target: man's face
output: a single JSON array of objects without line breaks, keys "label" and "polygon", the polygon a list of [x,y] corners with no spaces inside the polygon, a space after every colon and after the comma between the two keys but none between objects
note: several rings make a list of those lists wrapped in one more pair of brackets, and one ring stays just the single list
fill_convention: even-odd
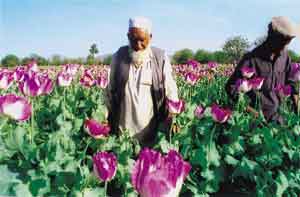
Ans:
[{"label": "man's face", "polygon": [[139,28],[130,28],[128,33],[127,35],[131,46],[134,51],[138,51],[145,50],[148,46],[150,42],[152,35]]},{"label": "man's face", "polygon": [[275,53],[279,53],[283,50],[284,50],[286,46],[290,43],[293,38],[294,37],[285,37],[281,35],[274,35],[271,40],[272,44],[272,51]]}]

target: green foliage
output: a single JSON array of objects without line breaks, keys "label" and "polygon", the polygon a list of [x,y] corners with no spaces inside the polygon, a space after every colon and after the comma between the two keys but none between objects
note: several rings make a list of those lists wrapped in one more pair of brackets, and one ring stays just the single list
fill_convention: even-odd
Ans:
[{"label": "green foliage", "polygon": [[61,65],[63,60],[61,56],[57,54],[52,56],[50,61],[51,63],[51,65],[57,65],[55,66]]},{"label": "green foliage", "polygon": [[96,44],[92,44],[89,50],[90,54],[94,57],[95,55],[95,53],[96,55],[99,51]]},{"label": "green foliage", "polygon": [[[166,154],[170,149],[178,150],[184,159],[192,165],[192,169],[184,183],[181,192],[182,196],[209,196],[227,193],[231,196],[297,196],[300,192],[300,158],[299,117],[285,106],[280,112],[286,119],[286,125],[267,124],[262,117],[255,119],[251,115],[245,112],[243,106],[247,105],[248,100],[241,95],[240,102],[236,105],[229,121],[223,124],[212,121],[210,105],[215,102],[226,107],[230,102],[223,88],[228,78],[218,73],[210,78],[202,77],[195,86],[188,85],[180,76],[177,80],[180,97],[185,100],[185,111],[172,119],[180,129],[179,133],[170,136],[163,130],[159,130],[157,141],[154,148]],[[17,122],[1,117],[0,122],[0,195],[7,196],[104,196],[104,183],[99,181],[93,173],[92,155],[98,151],[109,151],[117,155],[118,161],[118,168],[115,178],[109,182],[109,193],[112,197],[114,192],[127,196],[137,196],[130,182],[131,170],[141,148],[137,141],[130,136],[128,130],[118,136],[111,134],[105,139],[94,139],[85,132],[83,123],[89,117],[101,122],[106,120],[107,110],[104,104],[104,92],[97,87],[85,88],[78,83],[67,88],[55,87],[50,96],[41,96],[31,100],[34,104],[34,139],[32,144],[29,137],[31,126],[30,122]],[[200,104],[206,107],[203,118],[195,118],[194,109]],[[15,86],[7,91],[16,92]]]},{"label": "green foliage", "polygon": [[185,64],[189,59],[193,59],[194,54],[192,50],[188,49],[182,49],[182,50],[175,52],[174,56],[173,54],[172,62],[175,64]]},{"label": "green foliage", "polygon": [[291,50],[288,50],[288,53],[293,63],[294,62],[300,62],[300,58],[299,53],[298,55],[295,51]]},{"label": "green foliage", "polygon": [[197,50],[194,56],[194,59],[201,63],[206,63],[210,61],[214,61],[215,59],[214,54],[208,51],[202,49],[198,49],[200,50]]},{"label": "green foliage", "polygon": [[[96,140],[88,135],[83,129],[83,125],[86,118],[92,118],[102,122],[106,120],[106,107],[104,107],[102,90],[95,87],[90,89],[84,88],[79,85],[74,85],[68,89],[64,89],[56,86],[51,96],[40,97],[35,99],[35,121],[34,142],[30,143],[29,136],[29,132],[31,128],[29,122],[18,123],[2,118],[0,120],[0,171],[1,175],[0,180],[0,195],[11,196],[92,196],[104,196],[104,184],[98,180],[93,173],[93,169],[91,156],[98,151],[112,151],[117,155],[118,161],[118,170],[115,179],[109,183],[109,187],[120,190],[121,194],[136,195],[136,194],[130,183],[130,174],[133,163],[136,156],[139,152],[140,148],[137,142],[125,133],[118,138],[114,135],[109,136],[108,138]],[[68,95],[64,99],[63,94]]]},{"label": "green foliage", "polygon": [[1,64],[2,66],[7,67],[13,67],[18,65],[19,63],[20,65],[20,61],[18,57],[12,54],[10,54],[6,56],[2,59]]},{"label": "green foliage", "polygon": [[95,56],[99,51],[96,44],[92,44],[89,50],[89,54],[87,58],[86,63],[89,65],[96,64],[96,60]]},{"label": "green foliage", "polygon": [[[177,117],[176,121],[182,129],[180,133],[173,137],[173,144],[179,144],[178,148],[185,159],[191,163],[192,167],[192,171],[185,183],[187,195],[190,191],[192,197],[193,196],[208,194],[226,194],[230,196],[250,196],[256,194],[256,196],[297,196],[300,190],[299,164],[300,158],[296,150],[299,150],[299,135],[298,130],[299,118],[292,112],[288,109],[284,109],[284,115],[288,121],[286,125],[282,126],[272,124],[266,125],[264,120],[259,118],[255,120],[251,115],[247,113],[237,104],[230,120],[225,124],[216,124],[211,118],[209,106],[214,102],[224,105],[228,105],[228,97],[222,93],[224,90],[219,91],[228,78],[218,77],[208,83],[205,79],[201,81],[194,87],[183,83],[179,88],[180,92],[192,92],[188,94],[181,94],[181,96],[186,102],[186,111]],[[195,108],[195,104],[201,104],[208,107],[203,118],[199,119],[194,118],[190,111]],[[163,150],[166,146],[166,142],[161,138],[160,145]]]},{"label": "green foliage", "polygon": [[86,62],[87,65],[93,65],[95,63],[95,59],[93,55],[88,55]]},{"label": "green foliage", "polygon": [[[268,124],[261,118],[255,119],[243,110],[243,106],[247,104],[247,100],[242,97],[240,105],[236,106],[231,118],[226,124],[215,123],[211,117],[209,106],[213,103],[218,103],[225,106],[229,104],[224,88],[227,78],[218,74],[210,79],[204,77],[194,86],[189,85],[181,78],[177,79],[180,97],[186,101],[185,112],[177,116],[174,121],[181,129],[179,133],[172,136],[172,143],[166,133],[159,132],[155,148],[165,153],[172,149],[179,150],[184,159],[192,165],[192,169],[182,189],[182,196],[207,196],[232,192],[232,196],[245,196],[249,195],[264,196],[298,196],[300,192],[300,137],[299,117],[287,108],[280,111],[287,121],[283,126]],[[65,90],[56,86],[51,96],[41,96],[34,100],[35,112],[35,127],[33,144],[29,139],[30,126],[28,122],[19,123],[0,117],[0,195],[11,196],[104,196],[104,184],[93,175],[92,156],[96,151],[109,151],[115,153],[118,159],[118,170],[116,176],[109,184],[110,192],[117,191],[126,196],[137,196],[130,182],[130,173],[134,162],[141,148],[135,139],[131,138],[126,131],[120,137],[112,134],[104,139],[93,139],[84,130],[83,125],[86,118],[92,118],[101,122],[105,121],[107,112],[103,102],[103,91],[95,87],[90,89],[84,88],[76,84]],[[189,59],[196,59],[201,62],[214,61],[225,63],[240,57],[246,46],[246,41],[239,37],[227,42],[227,50],[212,52],[199,49],[194,55],[192,51],[187,49],[176,52],[172,60],[177,63],[185,63]],[[199,119],[194,116],[194,109],[199,103],[207,107],[203,118]],[[59,56],[54,56],[51,60],[52,64],[58,65],[70,61]],[[294,62],[299,57],[291,50],[290,55]],[[91,54],[88,59],[92,65],[95,60]],[[109,64],[112,56],[108,56],[104,63]],[[24,62],[31,58],[23,58]],[[35,54],[36,59],[41,58]],[[228,58],[229,53],[233,54]]]},{"label": "green foliage", "polygon": [[48,65],[48,60],[45,58],[37,54],[31,54],[29,58],[32,60],[35,60],[39,66],[44,66]]},{"label": "green foliage", "polygon": [[10,171],[7,165],[0,165],[0,174],[1,172],[0,181],[0,194],[3,195],[10,195],[14,194],[15,195],[14,187],[15,187],[22,183],[17,177],[18,177],[18,174]]},{"label": "green foliage", "polygon": [[32,54],[28,57],[24,57],[21,62],[22,65],[25,65],[31,62],[32,61],[38,62],[36,63],[40,66],[47,66],[49,63],[49,61],[45,58],[37,54]]},{"label": "green foliage", "polygon": [[249,47],[250,45],[248,40],[246,39],[248,38],[244,38],[241,36],[235,36],[237,37],[230,38],[226,41],[223,47],[223,50],[227,55],[230,59],[232,61],[236,61],[236,62],[240,60],[245,53]]},{"label": "green foliage", "polygon": [[226,53],[223,51],[215,51],[213,55],[214,57],[213,61],[223,64],[231,63],[230,62],[230,60]]},{"label": "green foliage", "polygon": [[102,63],[105,65],[110,65],[112,61],[112,55],[107,55],[109,56],[105,57]]}]

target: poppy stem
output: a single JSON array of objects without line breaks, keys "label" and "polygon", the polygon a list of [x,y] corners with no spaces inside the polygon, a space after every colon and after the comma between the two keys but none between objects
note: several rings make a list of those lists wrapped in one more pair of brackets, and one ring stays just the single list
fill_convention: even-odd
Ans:
[{"label": "poppy stem", "polygon": [[169,142],[172,146],[172,136],[174,121],[173,116],[172,119],[169,131]]},{"label": "poppy stem", "polygon": [[33,139],[34,125],[34,101],[33,100],[35,99],[31,98],[32,111],[31,118],[31,124],[30,137],[29,135],[30,139],[30,143],[32,144],[33,143]]},{"label": "poppy stem", "polygon": [[213,127],[213,128],[210,135],[208,148],[207,157],[207,162],[209,166],[210,160],[210,154],[209,154],[212,149],[213,138],[214,136],[217,125],[215,124]]},{"label": "poppy stem", "polygon": [[[298,92],[297,106],[297,115],[299,119],[300,112],[300,108],[299,103],[300,105],[299,98],[299,94]],[[299,91],[300,85],[299,81],[297,84],[297,91]]]},{"label": "poppy stem", "polygon": [[206,90],[206,97],[208,103],[209,101],[209,92],[208,94],[209,90],[209,81],[207,77],[206,79],[206,84],[205,82]]},{"label": "poppy stem", "polygon": [[105,195],[104,193],[105,196],[103,197],[107,197],[107,189],[108,181],[105,181],[104,189]]},{"label": "poppy stem", "polygon": [[66,98],[65,100],[66,95],[65,97],[66,93],[64,92],[66,92],[66,88],[64,88],[63,91],[63,103],[64,107],[63,118],[64,122],[66,120],[65,116],[66,104]]}]

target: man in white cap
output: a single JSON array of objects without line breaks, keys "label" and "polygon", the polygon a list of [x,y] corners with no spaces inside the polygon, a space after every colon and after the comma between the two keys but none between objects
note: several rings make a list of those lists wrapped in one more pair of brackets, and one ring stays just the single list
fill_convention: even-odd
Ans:
[{"label": "man in white cap", "polygon": [[177,87],[172,75],[172,70],[170,62],[165,52],[159,48],[151,47],[152,31],[152,27],[151,23],[147,18],[141,17],[138,17],[129,19],[129,27],[127,35],[129,42],[128,46],[121,47],[113,56],[111,67],[109,84],[107,90],[108,105],[109,113],[108,120],[111,126],[114,131],[121,132],[125,130],[129,131],[130,135],[136,137],[142,145],[149,145],[154,141],[158,124],[166,119],[167,113],[165,107],[166,98],[176,101],[178,100]]},{"label": "man in white cap", "polygon": [[[236,103],[238,92],[236,85],[237,80],[244,78],[240,69],[245,66],[255,68],[255,73],[254,77],[264,77],[264,82],[261,89],[258,94],[253,91],[247,93],[251,100],[250,105],[246,110],[251,113],[252,113],[257,117],[258,115],[256,103],[257,99],[260,99],[260,106],[266,120],[270,122],[276,122],[282,125],[284,121],[278,112],[279,107],[283,99],[283,95],[278,93],[275,89],[281,85],[291,85],[292,89],[292,96],[296,110],[296,105],[298,97],[298,91],[295,87],[295,84],[291,81],[289,79],[291,68],[291,59],[288,55],[287,46],[293,39],[299,35],[299,28],[291,22],[288,18],[280,16],[281,17],[273,17],[268,27],[268,32],[267,39],[259,46],[252,51],[246,54],[240,62],[232,75],[226,85],[226,90],[230,98]],[[255,98],[259,95],[259,98]]]}]

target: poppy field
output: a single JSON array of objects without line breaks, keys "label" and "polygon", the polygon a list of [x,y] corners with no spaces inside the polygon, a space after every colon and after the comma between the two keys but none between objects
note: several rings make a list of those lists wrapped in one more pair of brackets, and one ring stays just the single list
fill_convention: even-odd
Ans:
[{"label": "poppy field", "polygon": [[[300,193],[300,123],[299,110],[293,110],[290,99],[291,95],[290,87],[282,85],[276,89],[283,99],[280,112],[286,123],[282,125],[266,122],[261,111],[257,118],[245,110],[250,100],[244,95],[251,90],[258,95],[265,79],[254,76],[256,72],[246,67],[242,67],[243,78],[237,81],[236,87],[239,92],[238,103],[232,104],[224,89],[227,80],[234,70],[233,65],[218,65],[215,61],[204,65],[192,60],[183,65],[173,65],[174,73],[177,83],[180,101],[167,101],[166,106],[173,116],[165,122],[173,125],[169,131],[159,127],[155,147],[141,147],[137,141],[129,136],[129,132],[125,131],[119,136],[112,133],[106,119],[108,113],[105,104],[105,91],[109,78],[109,66],[93,66],[89,67],[71,64],[44,69],[33,62],[25,66],[18,66],[13,69],[0,69],[0,196],[7,196],[156,196],[217,196],[221,194],[244,196],[284,196],[297,197]],[[295,82],[300,80],[300,64],[293,64]]]}]

